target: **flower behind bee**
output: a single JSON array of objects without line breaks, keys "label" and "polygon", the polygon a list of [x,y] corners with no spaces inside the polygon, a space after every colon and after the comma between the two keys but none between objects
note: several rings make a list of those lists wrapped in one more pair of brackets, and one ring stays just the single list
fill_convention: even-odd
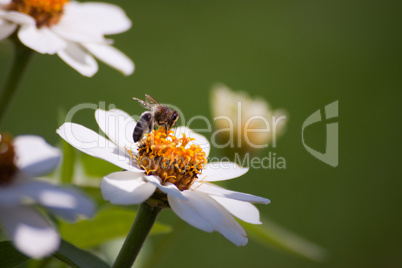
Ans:
[{"label": "flower behind bee", "polygon": [[246,92],[236,92],[232,90],[225,85],[221,84],[217,84],[212,88],[211,95],[211,106],[212,114],[215,118],[214,122],[221,139],[225,141],[228,146],[234,148],[238,148],[243,152],[254,152],[259,149],[266,147],[270,144],[275,147],[277,137],[283,135],[287,120],[286,112],[282,110],[275,110],[271,109],[267,101],[261,98],[250,98]]},{"label": "flower behind bee", "polygon": [[17,31],[17,35],[20,42],[31,49],[43,54],[56,54],[69,65],[85,76],[91,77],[98,71],[98,65],[93,56],[97,58],[126,75],[132,74],[134,70],[134,64],[128,57],[111,45],[111,40],[104,37],[104,35],[116,34],[127,31],[131,26],[131,22],[122,9],[112,4],[100,3],[82,3],[66,0],[0,0],[0,41],[7,38]]}]

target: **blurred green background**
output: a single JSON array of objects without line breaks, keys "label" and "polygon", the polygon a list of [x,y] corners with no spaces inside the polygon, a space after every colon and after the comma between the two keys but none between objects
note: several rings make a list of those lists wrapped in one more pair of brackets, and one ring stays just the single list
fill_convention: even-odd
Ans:
[{"label": "blurred green background", "polygon": [[[272,203],[266,206],[258,205],[262,215],[325,248],[329,256],[322,262],[314,262],[274,249],[270,250],[253,241],[243,248],[238,248],[216,233],[207,234],[194,228],[188,228],[177,244],[163,261],[162,267],[288,267],[402,267],[402,237],[401,196],[402,182],[399,173],[401,124],[400,120],[401,82],[401,1],[184,1],[172,0],[168,1],[112,1],[124,8],[133,22],[133,28],[126,33],[114,36],[115,46],[132,58],[136,65],[135,73],[129,78],[102,64],[98,73],[91,79],[81,76],[56,56],[40,55],[35,56],[6,116],[2,130],[16,135],[30,133],[42,135],[53,144],[60,142],[54,130],[58,127],[57,112],[60,107],[67,111],[79,103],[98,103],[103,100],[133,114],[140,114],[143,109],[131,99],[148,93],[162,102],[175,104],[189,117],[196,115],[210,115],[209,102],[209,89],[214,82],[222,82],[233,88],[246,90],[253,96],[264,96],[273,107],[287,109],[290,119],[286,134],[279,140],[277,148],[264,150],[261,155],[267,155],[269,150],[286,159],[287,170],[252,170],[244,177],[227,183],[228,188],[270,198]],[[309,115],[335,100],[339,100],[340,160],[338,168],[333,168],[316,159],[305,150],[301,141],[301,126]],[[306,131],[307,141],[312,147],[324,150],[325,124],[319,124]],[[0,82],[4,80],[11,62],[11,46],[5,42],[0,42]],[[92,110],[82,110],[72,120],[97,130]],[[160,221],[171,221],[175,217],[170,211],[161,213]],[[163,236],[151,237],[151,242],[157,243]],[[221,155],[221,151],[213,150],[212,155]]]}]

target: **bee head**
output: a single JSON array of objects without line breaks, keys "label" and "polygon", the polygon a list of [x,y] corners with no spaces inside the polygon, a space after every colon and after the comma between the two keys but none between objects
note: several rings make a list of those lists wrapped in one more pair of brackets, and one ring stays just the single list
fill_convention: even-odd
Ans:
[{"label": "bee head", "polygon": [[171,117],[170,116],[169,125],[172,126],[175,124],[176,124],[177,121],[179,117],[179,113],[175,110],[174,110]]}]

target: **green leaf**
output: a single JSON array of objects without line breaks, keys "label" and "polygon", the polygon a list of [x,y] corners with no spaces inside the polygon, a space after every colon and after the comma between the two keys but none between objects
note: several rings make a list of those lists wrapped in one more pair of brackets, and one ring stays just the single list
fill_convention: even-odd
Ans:
[{"label": "green leaf", "polygon": [[296,255],[301,256],[310,260],[317,261],[322,261],[326,258],[326,253],[324,249],[317,245],[313,243],[270,221],[266,219],[262,219],[263,225],[255,225],[247,223],[242,222],[242,225],[246,231],[250,238],[260,243],[265,246],[270,247],[278,248]]},{"label": "green leaf", "polygon": [[[94,219],[80,222],[73,225],[66,223],[60,223],[59,228],[63,238],[64,237],[70,242],[82,248],[88,248],[96,246],[104,242],[121,237],[127,236],[136,216],[136,212],[132,210],[124,209],[112,206],[108,208],[100,211]],[[151,234],[156,234],[167,233],[171,231],[171,227],[156,222],[151,231]]]},{"label": "green leaf", "polygon": [[0,267],[5,268],[11,268],[23,263],[29,259],[30,258],[24,255],[14,248],[11,242],[9,241],[3,241],[1,242],[0,243]]},{"label": "green leaf", "polygon": [[62,239],[59,250],[53,255],[63,262],[74,268],[91,268],[95,267],[100,268],[110,268],[110,266],[108,265],[98,257],[86,251],[82,250],[67,242]]}]

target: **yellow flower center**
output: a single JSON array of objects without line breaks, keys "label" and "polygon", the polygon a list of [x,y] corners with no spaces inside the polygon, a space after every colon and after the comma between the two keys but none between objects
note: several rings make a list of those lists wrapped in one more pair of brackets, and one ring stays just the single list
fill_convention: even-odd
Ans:
[{"label": "yellow flower center", "polygon": [[61,18],[63,11],[64,5],[70,0],[12,0],[8,8],[8,9],[20,12],[28,15],[32,17],[36,20],[36,24],[38,28],[45,26],[50,26],[58,23]]},{"label": "yellow flower center", "polygon": [[9,184],[12,180],[13,176],[17,170],[17,168],[15,164],[15,150],[13,145],[12,144],[12,140],[10,136],[5,134],[0,134],[0,186],[3,185]]},{"label": "yellow flower center", "polygon": [[154,175],[160,177],[163,184],[169,182],[175,184],[181,191],[187,189],[191,186],[207,163],[206,154],[199,145],[190,144],[188,143],[194,139],[188,137],[183,133],[182,137],[178,138],[174,136],[174,132],[170,129],[167,134],[165,129],[159,126],[158,130],[155,130],[148,134],[145,134],[139,145],[138,154],[136,158],[140,167],[149,175]]}]

